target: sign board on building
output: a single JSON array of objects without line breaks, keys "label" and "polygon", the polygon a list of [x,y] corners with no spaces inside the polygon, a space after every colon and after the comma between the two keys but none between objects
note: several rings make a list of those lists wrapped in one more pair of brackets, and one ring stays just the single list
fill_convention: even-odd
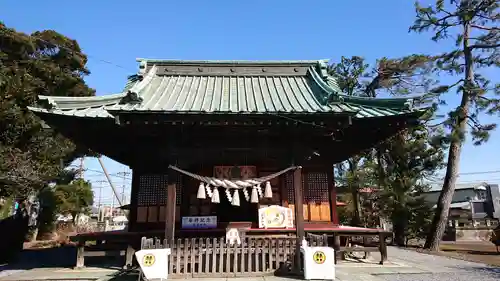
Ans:
[{"label": "sign board on building", "polygon": [[182,217],[181,225],[183,229],[205,229],[216,228],[217,226],[217,217],[215,216],[188,216],[186,217]]},{"label": "sign board on building", "polygon": [[272,205],[264,208],[260,208],[258,212],[259,220],[259,228],[291,228],[294,226],[293,215],[292,209],[276,205]]}]

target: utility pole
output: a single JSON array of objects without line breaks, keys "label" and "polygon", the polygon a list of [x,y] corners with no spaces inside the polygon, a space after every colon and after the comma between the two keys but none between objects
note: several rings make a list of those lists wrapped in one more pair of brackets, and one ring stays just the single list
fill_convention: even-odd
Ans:
[{"label": "utility pole", "polygon": [[123,204],[127,203],[125,201],[126,197],[125,199],[126,180],[128,175],[130,175],[130,172],[127,172],[125,168],[124,168],[123,172],[118,172],[117,175],[122,177],[122,185],[121,196],[122,202]]},{"label": "utility pole", "polygon": [[116,174],[122,177],[122,182],[121,199],[123,204],[127,203],[126,202],[125,197],[126,179],[126,175],[127,176],[131,173],[126,171],[126,168],[124,168],[123,172],[119,172]]},{"label": "utility pole", "polygon": [[[80,160],[79,170],[78,172],[80,181],[79,183],[80,189],[82,189],[84,181],[85,162],[85,157],[81,157]],[[80,204],[79,205],[80,200],[78,196],[77,197],[77,205],[79,209],[78,214],[75,216],[80,216],[81,211]],[[76,221],[76,217],[72,219],[75,221]]]},{"label": "utility pole", "polygon": [[100,181],[96,181],[97,185],[96,188],[99,189],[98,200],[98,221],[101,221],[102,197],[102,190],[104,186],[103,185],[104,183],[108,183],[107,182],[106,180],[98,180]]},{"label": "utility pole", "polygon": [[85,162],[85,157],[81,157],[80,159],[80,163],[78,171],[78,178],[80,179],[84,179],[84,173],[85,165],[84,160]]},{"label": "utility pole", "polygon": [[112,190],[114,195],[112,203],[112,208],[114,208],[114,199],[116,198],[120,207],[123,206],[122,201],[119,196],[109,174],[106,169],[102,160],[101,157],[98,157],[97,159],[105,175]]}]

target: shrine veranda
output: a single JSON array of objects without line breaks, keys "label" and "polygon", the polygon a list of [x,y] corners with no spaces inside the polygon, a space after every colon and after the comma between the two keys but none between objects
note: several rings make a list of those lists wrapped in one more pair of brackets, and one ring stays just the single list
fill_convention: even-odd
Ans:
[{"label": "shrine veranda", "polygon": [[[166,238],[167,242],[188,238],[217,239],[225,237],[228,229],[236,229],[242,239],[288,237],[303,238],[307,233],[319,235],[338,233],[382,233],[382,230],[339,227],[333,169],[333,165],[377,144],[404,129],[417,123],[423,111],[413,108],[413,101],[406,99],[380,99],[348,96],[340,90],[334,77],[328,74],[326,61],[196,61],[139,59],[139,72],[131,76],[122,92],[115,94],[90,97],[68,97],[40,96],[38,106],[29,108],[50,126],[75,142],[130,167],[133,171],[127,232],[118,234],[132,248],[140,247],[141,236]],[[97,237],[97,233],[80,235],[80,237]],[[263,211],[259,218],[259,209],[274,206]],[[101,233],[109,240],[112,233]]]}]

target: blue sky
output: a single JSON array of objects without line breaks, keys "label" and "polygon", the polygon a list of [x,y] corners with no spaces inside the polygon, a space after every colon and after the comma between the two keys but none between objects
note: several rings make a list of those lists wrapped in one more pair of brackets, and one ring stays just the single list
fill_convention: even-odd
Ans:
[{"label": "blue sky", "polygon": [[[127,76],[137,71],[136,58],[200,59],[243,60],[330,59],[337,62],[341,56],[360,55],[372,62],[381,57],[399,57],[415,53],[435,54],[449,47],[447,43],[435,43],[430,40],[430,35],[408,34],[408,27],[413,23],[414,13],[412,1],[393,0],[377,1],[358,0],[346,1],[319,0],[315,1],[282,0],[264,1],[191,0],[177,1],[86,0],[78,2],[57,0],[35,1],[3,0],[0,4],[0,18],[8,26],[27,33],[44,29],[53,29],[67,36],[77,40],[89,58],[88,66],[92,74],[85,80],[101,95],[119,92],[124,85]],[[500,170],[499,153],[495,148],[500,145],[500,134],[497,130],[486,145],[474,148],[469,142],[464,147],[460,171],[464,173]],[[500,172],[471,175],[462,175],[458,181],[465,182],[480,180],[500,181]],[[101,171],[96,159],[87,159],[88,177],[94,181],[104,180],[103,174],[89,170]],[[104,160],[117,185],[122,185],[122,180],[116,174],[125,170],[123,166],[109,159]],[[111,201],[111,191],[106,187],[103,192],[106,203]],[[448,95],[448,102],[453,105],[459,101],[454,93]]]}]

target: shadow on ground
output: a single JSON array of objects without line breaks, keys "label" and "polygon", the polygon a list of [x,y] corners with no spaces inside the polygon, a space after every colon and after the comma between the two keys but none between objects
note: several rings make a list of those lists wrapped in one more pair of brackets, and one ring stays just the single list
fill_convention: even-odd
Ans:
[{"label": "shadow on ground", "polygon": [[28,218],[20,216],[11,216],[4,219],[0,220],[0,231],[2,239],[0,241],[0,264],[10,262],[16,259],[18,253],[22,250],[23,246],[24,240],[28,231]]},{"label": "shadow on ground", "polygon": [[[76,259],[76,247],[72,246],[63,246],[63,247],[40,249],[33,249],[23,250],[17,254],[16,259],[4,266],[0,266],[0,271],[7,269],[12,270],[40,268],[70,268],[74,267]],[[114,269],[118,268],[124,264],[124,257],[112,257],[107,256],[103,257],[85,257],[85,265],[88,267],[97,267],[101,268]]]},{"label": "shadow on ground", "polygon": [[452,252],[469,254],[474,255],[493,256],[500,256],[500,253],[491,251],[482,251],[474,250],[456,249],[442,249],[443,252]]},{"label": "shadow on ground", "polygon": [[497,276],[500,281],[500,267],[471,267],[467,269],[469,269],[480,272],[482,272],[494,275],[496,278]]},{"label": "shadow on ground", "polygon": [[[12,270],[40,268],[58,268],[65,267],[70,268],[74,266],[76,261],[76,248],[73,246],[66,246],[54,248],[32,249],[23,250],[23,243],[28,231],[28,218],[20,216],[12,216],[0,221],[0,231],[2,238],[0,241],[0,271],[7,270]],[[85,265],[89,267],[110,268],[115,268],[119,265],[124,265],[124,257],[117,258],[105,256],[106,257],[85,257]]]},{"label": "shadow on ground", "polygon": [[137,272],[121,272],[117,274],[116,274],[107,281],[137,281],[139,276],[139,273]]}]

